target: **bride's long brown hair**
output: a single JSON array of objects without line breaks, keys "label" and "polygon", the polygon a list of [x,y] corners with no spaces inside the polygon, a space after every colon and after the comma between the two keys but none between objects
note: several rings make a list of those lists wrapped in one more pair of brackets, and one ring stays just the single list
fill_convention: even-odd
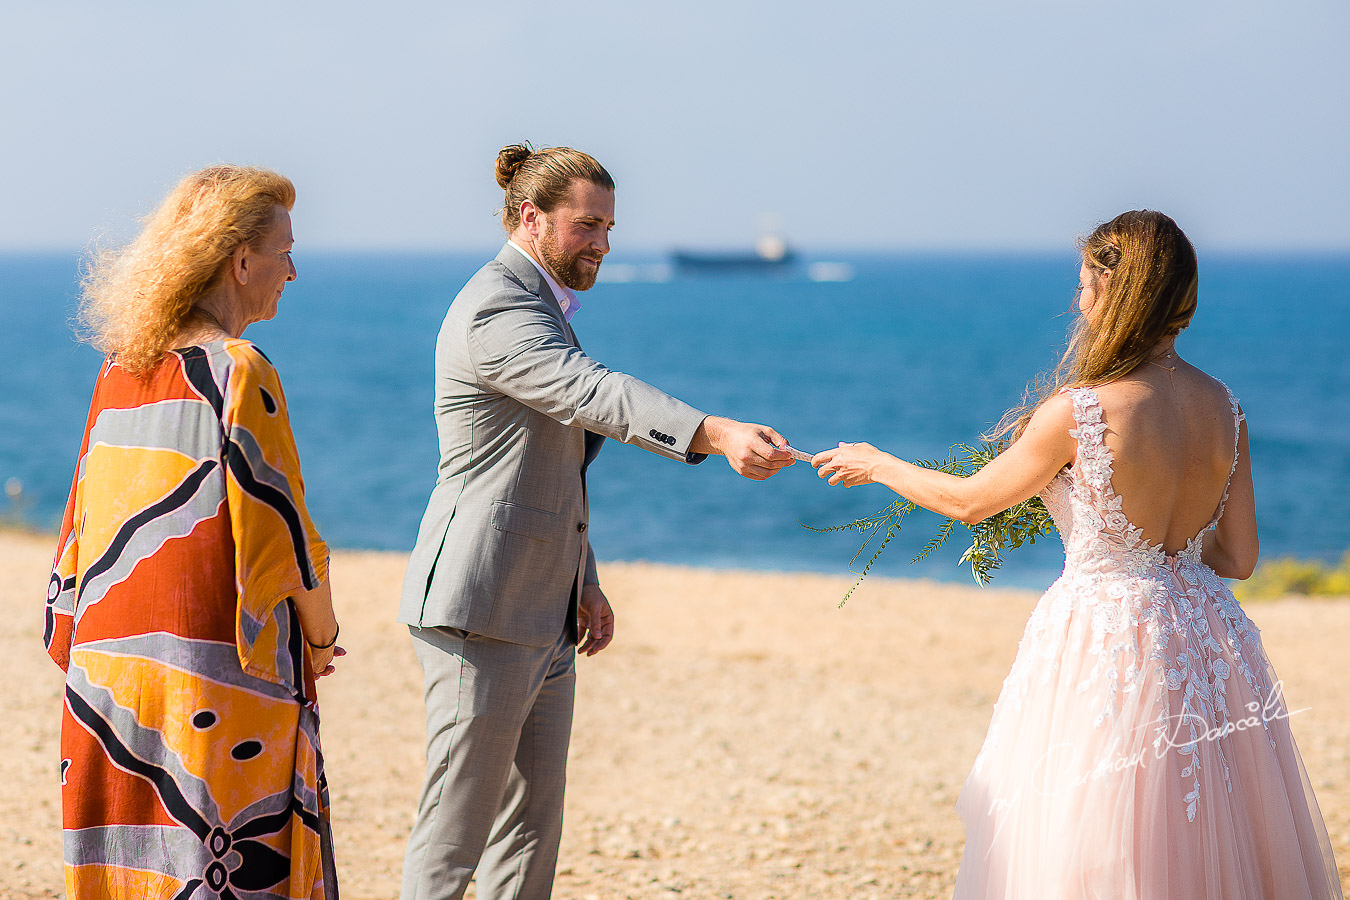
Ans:
[{"label": "bride's long brown hair", "polygon": [[[1196,257],[1192,244],[1171,218],[1153,210],[1128,211],[1101,225],[1080,243],[1082,261],[1090,271],[1096,293],[1092,317],[1080,315],[1070,334],[1066,350],[1054,370],[1030,384],[1021,404],[1008,412],[988,436],[992,440],[1010,434],[1015,439],[1021,435],[1034,412],[1047,399],[1066,387],[1097,386],[1121,378],[1147,362],[1161,340],[1179,333],[1190,323],[1196,309],[1198,282]],[[1112,273],[1103,283],[1101,276],[1107,269]]]}]

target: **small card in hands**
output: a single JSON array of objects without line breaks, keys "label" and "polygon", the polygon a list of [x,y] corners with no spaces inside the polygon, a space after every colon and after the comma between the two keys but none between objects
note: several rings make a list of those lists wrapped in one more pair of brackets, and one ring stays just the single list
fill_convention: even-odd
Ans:
[{"label": "small card in hands", "polygon": [[813,455],[796,449],[790,446],[784,448],[795,460],[806,462],[810,462]]}]

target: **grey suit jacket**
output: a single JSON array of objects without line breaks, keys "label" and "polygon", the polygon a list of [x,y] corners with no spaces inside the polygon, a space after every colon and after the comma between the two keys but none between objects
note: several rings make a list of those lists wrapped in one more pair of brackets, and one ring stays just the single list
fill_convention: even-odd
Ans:
[{"label": "grey suit jacket", "polygon": [[583,353],[546,281],[530,261],[509,244],[470,279],[451,304],[437,340],[435,410],[440,446],[439,473],[412,552],[403,587],[398,621],[422,627],[447,626],[512,642],[542,647],[556,641],[569,622],[581,585],[598,581],[587,533],[589,518],[584,471],[607,436],[677,460],[696,463],[704,458],[687,450],[705,414],[633,377],[609,369]]}]

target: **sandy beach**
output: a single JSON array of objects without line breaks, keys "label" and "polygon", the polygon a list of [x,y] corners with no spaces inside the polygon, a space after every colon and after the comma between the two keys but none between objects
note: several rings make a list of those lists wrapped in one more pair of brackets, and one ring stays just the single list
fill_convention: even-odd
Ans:
[{"label": "sandy beach", "polygon": [[[961,854],[962,830],[953,805],[983,736],[989,714],[1036,596],[1027,592],[869,578],[842,610],[836,606],[849,578],[697,570],[641,564],[601,565],[602,581],[616,610],[617,638],[609,651],[580,662],[565,833],[554,896],[561,898],[860,898],[949,896]],[[347,656],[337,675],[322,681],[323,740],[332,792],[342,894],[356,900],[395,898],[404,845],[421,776],[423,714],[420,675],[405,629],[394,622],[403,555],[343,552],[334,556],[334,584]],[[9,686],[4,702],[4,754],[0,756],[0,898],[60,897],[62,886],[57,767],[62,675],[41,647],[41,603],[53,546],[51,537],[0,532],[0,612],[11,625],[0,637],[0,675]],[[1293,727],[1324,813],[1344,884],[1350,874],[1350,683],[1342,666],[1350,627],[1350,603],[1292,599],[1249,606],[1294,709]]]}]

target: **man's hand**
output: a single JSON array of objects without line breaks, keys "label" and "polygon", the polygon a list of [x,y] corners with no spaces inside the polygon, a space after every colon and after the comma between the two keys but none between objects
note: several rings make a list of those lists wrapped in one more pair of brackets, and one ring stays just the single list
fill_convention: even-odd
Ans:
[{"label": "man's hand", "polygon": [[795,460],[785,448],[789,446],[788,441],[771,427],[709,415],[700,425],[690,446],[691,451],[699,453],[713,453],[725,456],[730,466],[741,476],[754,480],[765,480],[782,468],[793,464]]},{"label": "man's hand", "polygon": [[592,656],[607,647],[613,638],[614,628],[614,619],[611,606],[598,584],[590,583],[583,586],[578,606],[577,627],[579,641],[577,653]]}]

